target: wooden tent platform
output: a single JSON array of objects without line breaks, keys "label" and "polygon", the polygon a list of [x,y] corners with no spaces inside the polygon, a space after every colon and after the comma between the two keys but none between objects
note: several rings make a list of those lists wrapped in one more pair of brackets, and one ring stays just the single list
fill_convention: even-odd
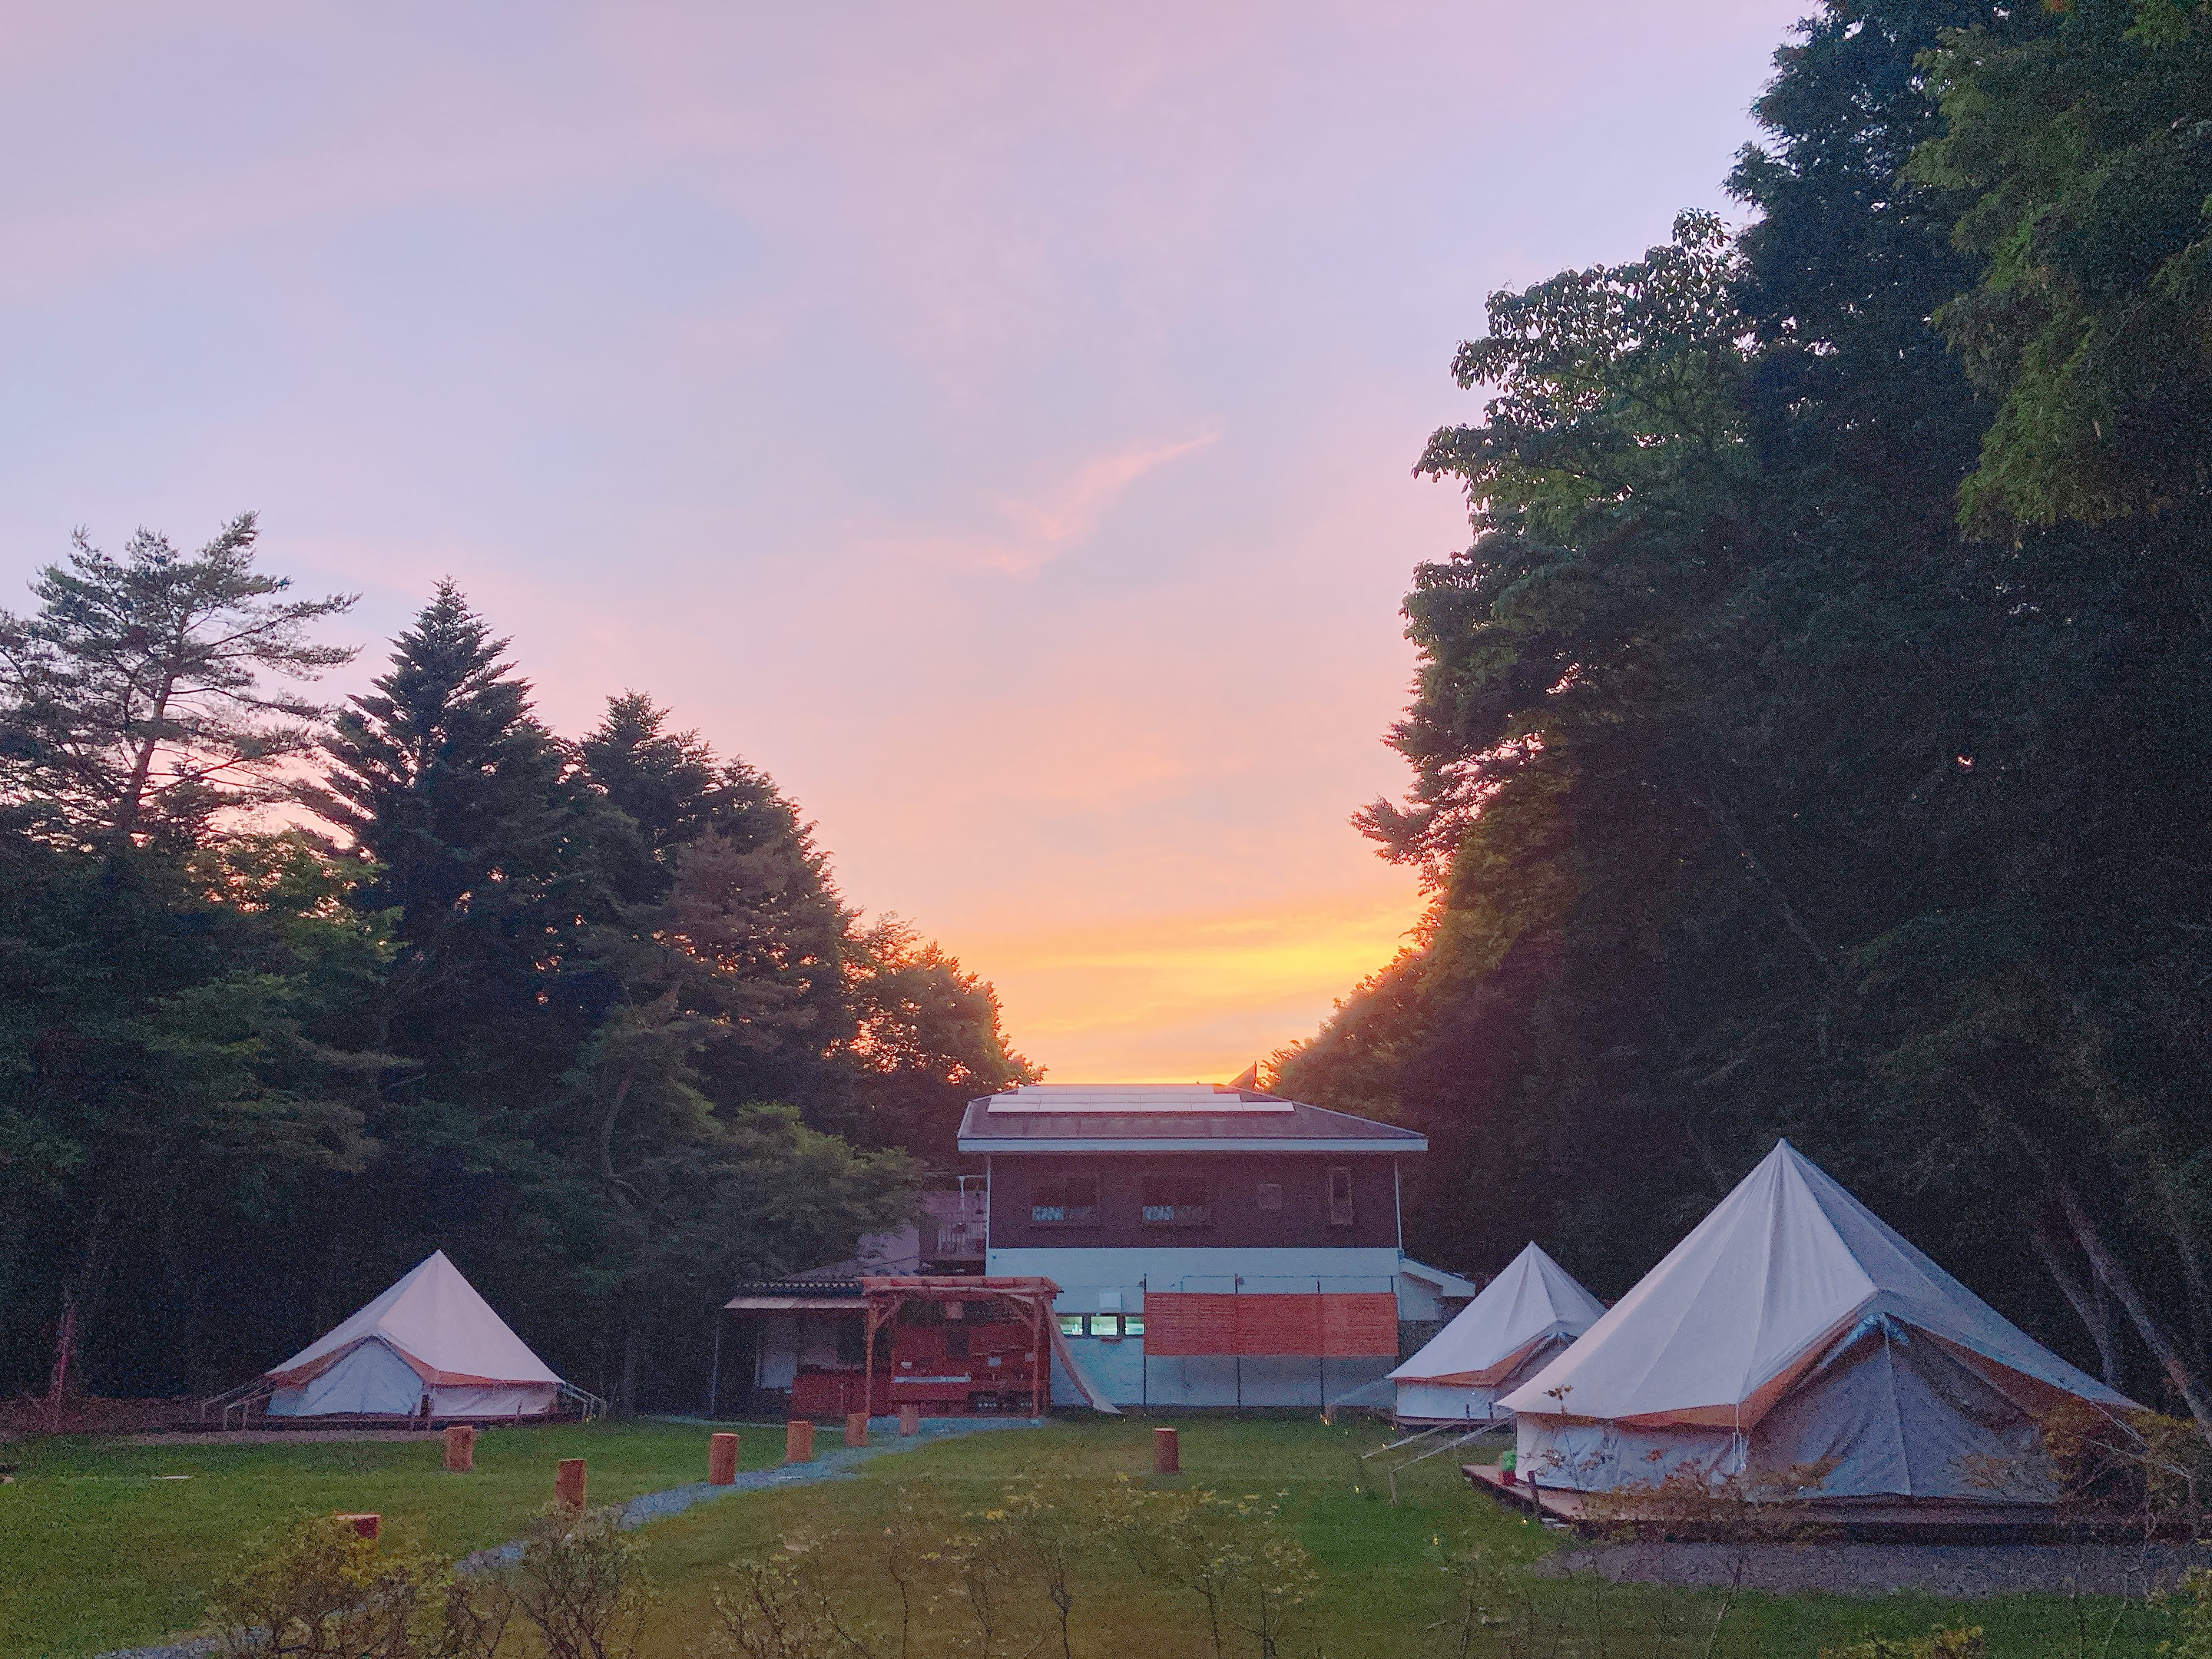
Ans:
[{"label": "wooden tent platform", "polygon": [[[1759,1506],[1759,1528],[1779,1542],[1794,1534],[1808,1542],[1824,1538],[1869,1541],[1929,1543],[2065,1542],[2110,1535],[2121,1540],[2140,1537],[2140,1528],[2062,1518],[2048,1505],[1990,1504],[1935,1500],[1814,1500]],[[1462,1468],[1471,1486],[1524,1514],[1590,1535],[1608,1534],[1689,1541],[1719,1537],[1720,1528],[1686,1522],[1679,1516],[1641,1518],[1608,1505],[1602,1517],[1586,1511],[1584,1493],[1518,1481],[1508,1486],[1495,1465],[1468,1464]]]}]

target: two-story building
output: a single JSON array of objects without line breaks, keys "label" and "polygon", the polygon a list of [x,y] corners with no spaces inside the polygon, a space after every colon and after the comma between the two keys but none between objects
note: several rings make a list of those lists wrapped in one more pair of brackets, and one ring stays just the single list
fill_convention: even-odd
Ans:
[{"label": "two-story building", "polygon": [[1047,1277],[1063,1287],[1054,1309],[1082,1366],[1115,1402],[1158,1406],[1323,1406],[1382,1377],[1400,1358],[1401,1323],[1425,1336],[1480,1287],[1405,1257],[1400,1205],[1401,1160],[1427,1151],[1425,1137],[1406,1128],[1231,1085],[1032,1085],[970,1102],[958,1133],[960,1151],[986,1159],[988,1198],[984,1250],[988,1274]]}]

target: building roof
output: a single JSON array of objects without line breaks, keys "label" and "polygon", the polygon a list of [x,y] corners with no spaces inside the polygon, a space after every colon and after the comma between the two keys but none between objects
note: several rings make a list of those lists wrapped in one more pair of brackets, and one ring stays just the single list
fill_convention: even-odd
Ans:
[{"label": "building roof", "polygon": [[969,1102],[960,1128],[958,1148],[967,1153],[1197,1152],[1305,1152],[1341,1153],[1425,1152],[1427,1139],[1416,1131],[1250,1090],[1203,1085],[1031,1085]]}]

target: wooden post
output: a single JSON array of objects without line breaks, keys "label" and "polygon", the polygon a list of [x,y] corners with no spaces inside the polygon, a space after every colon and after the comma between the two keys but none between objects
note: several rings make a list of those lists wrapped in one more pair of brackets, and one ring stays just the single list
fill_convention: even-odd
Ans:
[{"label": "wooden post", "polygon": [[556,1493],[557,1502],[563,1507],[578,1510],[585,1508],[587,1503],[587,1481],[586,1462],[581,1458],[561,1459],[557,1468]]},{"label": "wooden post", "polygon": [[1040,1294],[1034,1302],[1035,1338],[1035,1370],[1033,1392],[1034,1417],[1040,1421],[1049,1415],[1052,1367],[1048,1322],[1056,1318],[1050,1298]]},{"label": "wooden post", "polygon": [[888,1311],[876,1294],[871,1292],[866,1297],[864,1306],[864,1374],[866,1377],[870,1394],[864,1404],[872,1405],[878,1334],[888,1320]]},{"label": "wooden post", "polygon": [[740,1459],[740,1437],[736,1433],[717,1432],[711,1435],[708,1480],[711,1485],[729,1486],[734,1484]]},{"label": "wooden post", "polygon": [[845,1444],[848,1447],[864,1447],[869,1444],[869,1414],[865,1411],[848,1413],[845,1417]]},{"label": "wooden post", "polygon": [[1178,1430],[1172,1427],[1157,1427],[1153,1430],[1154,1440],[1154,1473],[1158,1474],[1176,1474],[1180,1472]]},{"label": "wooden post", "polygon": [[903,1437],[910,1437],[919,1434],[921,1421],[920,1406],[908,1402],[898,1406],[898,1433]]},{"label": "wooden post", "polygon": [[710,1421],[719,1414],[719,1383],[720,1354],[722,1339],[723,1310],[718,1309],[714,1314],[706,1415]]},{"label": "wooden post", "polygon": [[787,1446],[784,1462],[787,1464],[811,1462],[813,1456],[814,1423],[805,1419],[791,1419],[787,1423]]},{"label": "wooden post", "polygon": [[472,1426],[463,1425],[449,1425],[444,1431],[444,1468],[450,1473],[469,1473],[473,1471],[473,1452],[476,1431]]},{"label": "wooden post", "polygon": [[340,1513],[334,1517],[348,1523],[357,1535],[367,1540],[376,1540],[380,1535],[380,1515],[374,1513]]}]

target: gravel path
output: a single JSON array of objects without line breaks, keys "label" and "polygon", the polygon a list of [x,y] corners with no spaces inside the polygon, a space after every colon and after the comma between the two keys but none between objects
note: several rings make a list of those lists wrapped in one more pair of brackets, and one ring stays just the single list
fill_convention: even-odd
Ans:
[{"label": "gravel path", "polygon": [[[1036,1425],[1028,1419],[925,1419],[917,1436],[899,1437],[896,1417],[872,1419],[870,1443],[865,1447],[832,1446],[810,1462],[741,1472],[731,1486],[696,1482],[636,1497],[622,1506],[621,1525],[629,1529],[681,1513],[698,1504],[743,1492],[805,1485],[850,1477],[860,1465],[882,1456],[978,1432],[1030,1428]],[[97,1659],[204,1659],[216,1650],[213,1639],[198,1638],[174,1644],[110,1651]],[[458,1571],[473,1572],[504,1565],[520,1558],[520,1540],[472,1553],[457,1564]],[[297,1439],[304,1436],[285,1433],[274,1437]]]},{"label": "gravel path", "polygon": [[1734,1582],[1741,1562],[1744,1588],[1783,1593],[1817,1591],[1863,1597],[1911,1589],[1960,1600],[2028,1591],[2137,1596],[2172,1584],[2189,1566],[2212,1565],[2212,1549],[2176,1545],[1924,1545],[1862,1543],[1731,1546],[1723,1544],[1651,1542],[1560,1552],[1540,1563],[1535,1571],[1549,1577],[1592,1571],[1612,1582],[1704,1587],[1725,1586]]},{"label": "gravel path", "polygon": [[443,1430],[346,1429],[343,1430],[296,1430],[286,1429],[147,1433],[125,1437],[129,1444],[154,1447],[301,1443],[334,1443],[360,1442],[404,1442],[442,1439]]}]

